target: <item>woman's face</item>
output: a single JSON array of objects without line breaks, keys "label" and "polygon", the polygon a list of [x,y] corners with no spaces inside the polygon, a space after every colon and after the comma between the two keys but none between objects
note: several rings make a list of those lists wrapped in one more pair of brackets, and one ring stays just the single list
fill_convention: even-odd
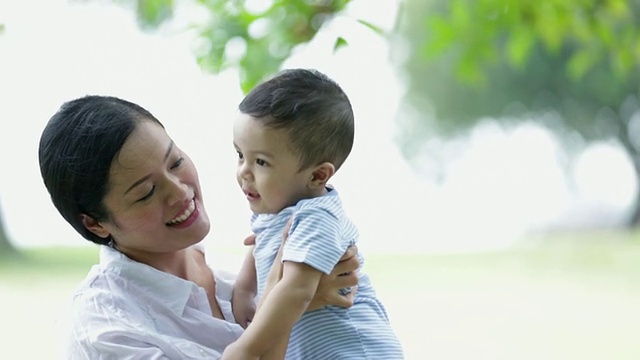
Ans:
[{"label": "woman's face", "polygon": [[105,235],[109,233],[116,244],[117,249],[133,258],[141,260],[160,253],[168,253],[182,249],[199,242],[209,233],[210,223],[203,205],[201,190],[196,169],[189,157],[178,148],[159,124],[146,120],[141,122],[124,144],[119,154],[115,158],[110,170],[109,186],[104,202],[111,216],[109,221],[97,223]]}]

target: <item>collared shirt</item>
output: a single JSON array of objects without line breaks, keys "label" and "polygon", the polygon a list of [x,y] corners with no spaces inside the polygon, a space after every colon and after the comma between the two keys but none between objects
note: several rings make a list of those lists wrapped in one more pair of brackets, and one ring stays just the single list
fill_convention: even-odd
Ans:
[{"label": "collared shirt", "polygon": [[231,299],[233,284],[232,276],[216,270],[216,297],[225,319],[213,318],[205,290],[194,283],[130,259],[121,253],[103,245],[100,251],[100,264],[93,267],[74,295],[72,311],[72,328],[67,359],[120,359],[218,359],[225,348],[242,334],[243,330],[234,320],[231,308]]}]

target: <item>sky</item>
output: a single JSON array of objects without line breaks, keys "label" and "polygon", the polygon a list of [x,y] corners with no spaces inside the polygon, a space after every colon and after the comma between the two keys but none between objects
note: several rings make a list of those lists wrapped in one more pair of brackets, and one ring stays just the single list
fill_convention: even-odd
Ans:
[{"label": "sky", "polygon": [[[567,156],[550,132],[531,123],[509,130],[486,121],[468,136],[452,142],[436,142],[429,148],[445,155],[446,181],[438,182],[425,175],[429,160],[425,157],[420,168],[413,167],[402,155],[396,142],[398,107],[404,90],[401,71],[391,61],[387,42],[353,21],[359,17],[390,29],[394,23],[397,1],[373,2],[354,0],[347,16],[336,19],[312,43],[297,50],[283,67],[312,67],[321,70],[341,84],[352,101],[356,118],[356,138],[353,152],[333,180],[361,234],[361,248],[370,252],[467,251],[510,245],[528,230],[562,225],[569,227],[619,224],[630,207],[638,186],[628,158],[614,145],[604,142],[586,149],[566,171],[558,165]],[[60,245],[71,246],[89,245],[62,219],[50,202],[39,174],[37,152],[39,136],[48,119],[64,101],[88,94],[114,95],[141,104],[162,121],[177,144],[191,156],[199,170],[205,201],[213,226],[206,243],[215,248],[234,248],[249,232],[249,209],[235,181],[235,153],[231,140],[231,126],[241,95],[236,71],[229,70],[215,76],[199,70],[193,53],[194,39],[189,32],[168,31],[146,34],[137,29],[133,12],[108,1],[85,2],[4,0],[0,4],[0,23],[5,23],[5,32],[0,37],[0,150],[5,156],[0,172],[0,207],[10,239],[19,247]],[[346,34],[349,45],[335,53],[331,50],[336,36]],[[187,13],[184,18],[199,16]]]}]

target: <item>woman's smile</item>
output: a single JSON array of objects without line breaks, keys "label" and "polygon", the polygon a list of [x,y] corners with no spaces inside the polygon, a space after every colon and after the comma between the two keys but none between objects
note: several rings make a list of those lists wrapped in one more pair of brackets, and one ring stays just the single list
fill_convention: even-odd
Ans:
[{"label": "woman's smile", "polygon": [[169,226],[179,228],[185,228],[191,225],[198,219],[199,215],[199,210],[195,200],[196,199],[192,199],[182,213],[171,220],[166,224]]},{"label": "woman's smile", "polygon": [[196,200],[192,199],[182,212],[182,213],[177,216],[169,221],[166,225],[175,225],[179,224],[183,222],[192,215],[196,207],[195,205],[195,201]]}]

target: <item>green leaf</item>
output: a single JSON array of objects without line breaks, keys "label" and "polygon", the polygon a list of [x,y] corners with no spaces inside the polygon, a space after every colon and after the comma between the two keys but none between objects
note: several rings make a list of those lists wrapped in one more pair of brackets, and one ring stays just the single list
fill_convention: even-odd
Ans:
[{"label": "green leaf", "polygon": [[358,22],[367,27],[379,35],[383,36],[385,35],[385,31],[380,27],[369,22],[365,20],[359,19],[357,19]]},{"label": "green leaf", "polygon": [[526,62],[530,54],[536,39],[535,34],[528,27],[520,26],[515,28],[508,40],[506,45],[506,49],[509,62],[513,67],[521,69]]},{"label": "green leaf", "polygon": [[173,0],[137,0],[137,18],[141,27],[151,29],[156,28],[173,16]]},{"label": "green leaf", "polygon": [[455,29],[447,19],[434,15],[427,24],[430,37],[425,42],[423,51],[425,58],[430,59],[438,56],[442,54],[453,45],[455,44],[457,37]]},{"label": "green leaf", "polygon": [[595,64],[597,60],[597,56],[589,49],[582,49],[573,54],[570,58],[567,64],[567,70],[570,77],[575,80],[578,80],[583,77],[590,68]]},{"label": "green leaf", "polygon": [[482,87],[484,84],[486,79],[480,65],[471,54],[467,54],[464,58],[459,61],[456,68],[457,77],[462,80],[462,82],[477,88]]},{"label": "green leaf", "polygon": [[613,53],[613,59],[612,63],[614,72],[614,74],[621,77],[630,72],[633,67],[634,63],[634,58],[632,52],[628,49],[622,48],[617,50],[617,51]]},{"label": "green leaf", "polygon": [[538,11],[536,29],[543,43],[550,52],[557,53],[561,48],[563,42],[565,29],[562,27],[563,23],[562,17],[565,16],[562,9],[556,4],[547,2],[541,2]]},{"label": "green leaf", "polygon": [[467,26],[472,24],[471,15],[469,9],[470,7],[467,1],[461,0],[451,0],[451,21],[459,27],[466,28]]},{"label": "green leaf", "polygon": [[347,42],[343,37],[338,37],[334,45],[333,50],[335,52],[339,49],[349,44]]}]

